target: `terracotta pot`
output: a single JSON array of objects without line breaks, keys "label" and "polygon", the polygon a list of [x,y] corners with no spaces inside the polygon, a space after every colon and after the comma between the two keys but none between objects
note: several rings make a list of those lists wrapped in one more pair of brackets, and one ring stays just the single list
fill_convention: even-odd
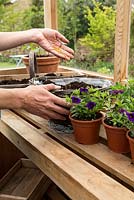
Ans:
[{"label": "terracotta pot", "polygon": [[[56,72],[58,70],[58,66],[60,62],[60,58],[59,58],[55,56],[50,55],[48,56],[44,56],[38,57],[36,56],[37,65],[38,73],[43,73]],[[26,56],[24,58],[23,56],[23,61],[26,66],[28,74],[29,72],[29,58],[30,57]]]},{"label": "terracotta pot", "polygon": [[130,131],[127,131],[127,137],[129,142],[131,154],[132,161],[134,164],[134,138],[131,138],[129,135]]},{"label": "terracotta pot", "polygon": [[97,120],[88,121],[84,121],[73,119],[70,115],[69,117],[71,121],[73,127],[75,139],[78,143],[83,144],[94,144],[98,143],[99,139],[99,136],[100,126],[102,122],[103,115],[100,112],[100,118],[96,119]]},{"label": "terracotta pot", "polygon": [[103,119],[102,122],[106,132],[107,137],[108,147],[113,151],[117,153],[126,153],[130,152],[130,149],[128,140],[126,136],[127,130],[126,128],[113,127],[113,126],[108,125],[105,123],[105,119]]}]

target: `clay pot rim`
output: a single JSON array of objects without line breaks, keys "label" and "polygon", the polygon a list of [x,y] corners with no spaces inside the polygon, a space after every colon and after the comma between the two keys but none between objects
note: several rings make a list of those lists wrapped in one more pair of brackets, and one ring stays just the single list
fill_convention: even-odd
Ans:
[{"label": "clay pot rim", "polygon": [[94,120],[83,120],[75,119],[71,117],[71,114],[69,114],[69,119],[74,122],[79,122],[80,121],[82,123],[90,123],[102,120],[104,116],[103,113],[100,112],[99,115],[100,113],[100,117]]},{"label": "clay pot rim", "polygon": [[126,135],[128,139],[129,140],[133,142],[134,144],[134,138],[131,138],[129,135],[130,130],[128,130],[126,134]]},{"label": "clay pot rim", "polygon": [[128,129],[124,127],[111,126],[105,123],[106,117],[102,119],[102,123],[105,127],[109,128],[107,127],[112,127],[112,129],[117,129],[117,128],[121,130],[127,131]]},{"label": "clay pot rim", "polygon": [[[54,55],[39,55],[41,56],[36,55],[37,60],[38,59],[47,58],[55,58],[60,59],[60,58]],[[23,58],[29,59],[29,55],[25,55]]]}]

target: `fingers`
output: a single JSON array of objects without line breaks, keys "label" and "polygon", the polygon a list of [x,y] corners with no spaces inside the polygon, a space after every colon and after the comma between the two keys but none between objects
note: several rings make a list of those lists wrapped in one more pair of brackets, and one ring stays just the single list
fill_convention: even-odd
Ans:
[{"label": "fingers", "polygon": [[56,39],[66,43],[69,43],[69,39],[68,41],[67,38],[65,38],[62,34],[57,31],[56,30],[55,36],[56,34]]},{"label": "fingers", "polygon": [[66,119],[65,116],[64,116],[53,111],[47,110],[47,114],[43,112],[37,113],[35,114],[47,120],[53,119],[64,120]]},{"label": "fingers", "polygon": [[56,47],[55,43],[51,48],[51,53],[52,53],[57,56],[64,59],[69,60],[73,58],[74,58],[74,51],[70,48],[66,46],[63,44],[61,46],[61,42],[58,47],[57,45]]},{"label": "fingers", "polygon": [[52,84],[48,84],[46,85],[42,85],[43,88],[49,91],[54,90],[62,89],[61,88],[61,86],[56,85]]}]

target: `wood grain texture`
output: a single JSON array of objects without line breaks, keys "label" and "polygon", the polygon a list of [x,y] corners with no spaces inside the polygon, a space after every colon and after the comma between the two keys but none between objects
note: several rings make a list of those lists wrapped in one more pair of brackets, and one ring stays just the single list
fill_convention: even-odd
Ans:
[{"label": "wood grain texture", "polygon": [[42,131],[37,129],[24,120],[13,113],[9,111],[3,111],[2,114],[1,129],[3,134],[28,156],[48,177],[52,180],[69,196],[73,199],[82,200],[117,200],[130,200],[134,199],[134,194],[129,190],[116,181],[99,170],[95,167],[79,157],[75,154],[46,135]]},{"label": "wood grain texture", "polygon": [[57,0],[44,0],[44,23],[46,28],[58,29],[57,20]]},{"label": "wood grain texture", "polygon": [[[44,130],[44,133],[48,133],[70,148],[74,150],[79,153],[86,158],[87,158],[91,161],[117,177],[126,183],[134,188],[134,175],[133,177],[134,171],[134,167],[131,163],[131,159],[128,157],[122,154],[118,154],[113,152],[109,149],[107,145],[100,143],[93,145],[83,145],[79,144],[75,141],[74,136],[73,134],[67,134],[63,133],[63,134],[56,133],[56,131],[51,129],[48,124],[48,121],[44,119],[26,112],[27,111],[22,110],[16,111],[18,110],[14,110],[26,119],[30,121],[34,124],[35,124],[43,130]],[[106,139],[106,134],[103,126],[101,126],[100,132],[100,136],[105,139]]]},{"label": "wood grain texture", "polygon": [[126,82],[128,77],[128,67],[129,49],[130,31],[130,23],[131,9],[132,1],[130,0],[117,0],[117,8],[116,25],[115,42],[115,46],[114,65],[114,82]]},{"label": "wood grain texture", "polygon": [[18,199],[18,198],[22,199],[24,198],[27,200],[40,200],[43,196],[44,194],[51,182],[50,179],[41,172],[32,162],[27,159],[21,160],[19,160],[0,181],[0,198],[8,198],[6,199],[14,198],[14,200]]}]

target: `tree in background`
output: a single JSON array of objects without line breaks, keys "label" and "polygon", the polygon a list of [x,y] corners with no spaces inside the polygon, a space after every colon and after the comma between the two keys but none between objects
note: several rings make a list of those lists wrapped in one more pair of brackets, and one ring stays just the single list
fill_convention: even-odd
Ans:
[{"label": "tree in background", "polygon": [[88,27],[87,19],[84,18],[85,12],[86,11],[85,8],[91,4],[91,2],[86,0],[74,0],[76,1],[68,0],[69,1],[63,0],[58,0],[58,23],[59,31],[65,35],[70,41],[70,47],[71,47],[75,49],[75,45],[77,41],[78,38],[82,37],[87,33]]},{"label": "tree in background", "polygon": [[115,19],[116,15],[115,11],[112,7],[104,6],[101,3],[94,1],[94,9],[92,10],[89,8],[87,8],[87,14],[86,18],[88,19],[88,26],[89,24],[88,32],[85,37],[80,40],[82,44],[88,47],[89,47],[91,54],[97,58],[101,58],[100,59],[105,61],[108,60],[113,57],[114,50],[114,46],[115,28]]},{"label": "tree in background", "polygon": [[[76,1],[68,0],[58,0],[58,23],[59,31],[63,33],[70,41],[70,46],[76,50],[76,44],[78,39],[83,37],[88,33],[89,23],[87,18],[85,18],[85,15],[87,15],[87,7],[92,10],[94,10],[94,2],[91,0],[74,0]],[[96,2],[101,2],[101,4],[99,5],[113,6],[113,8],[116,3],[116,0],[110,0],[112,1],[106,0],[96,0]],[[100,8],[103,9],[103,7]]]},{"label": "tree in background", "polygon": [[43,0],[32,0],[32,3],[30,7],[26,10],[25,9],[24,16],[24,27],[25,29],[34,28],[43,28],[44,26],[44,13]]},{"label": "tree in background", "polygon": [[[24,4],[25,0],[20,1],[16,1],[16,2],[12,4],[13,3],[9,3],[11,2],[7,0],[8,1],[3,0],[5,1],[0,0],[0,30],[3,31],[18,31],[23,29],[24,25],[24,19],[23,21],[24,13]],[[27,8],[25,5],[25,9]]]},{"label": "tree in background", "polygon": [[131,17],[131,22],[130,37],[130,42],[129,57],[129,75],[133,77],[134,77],[134,10],[132,10]]}]

